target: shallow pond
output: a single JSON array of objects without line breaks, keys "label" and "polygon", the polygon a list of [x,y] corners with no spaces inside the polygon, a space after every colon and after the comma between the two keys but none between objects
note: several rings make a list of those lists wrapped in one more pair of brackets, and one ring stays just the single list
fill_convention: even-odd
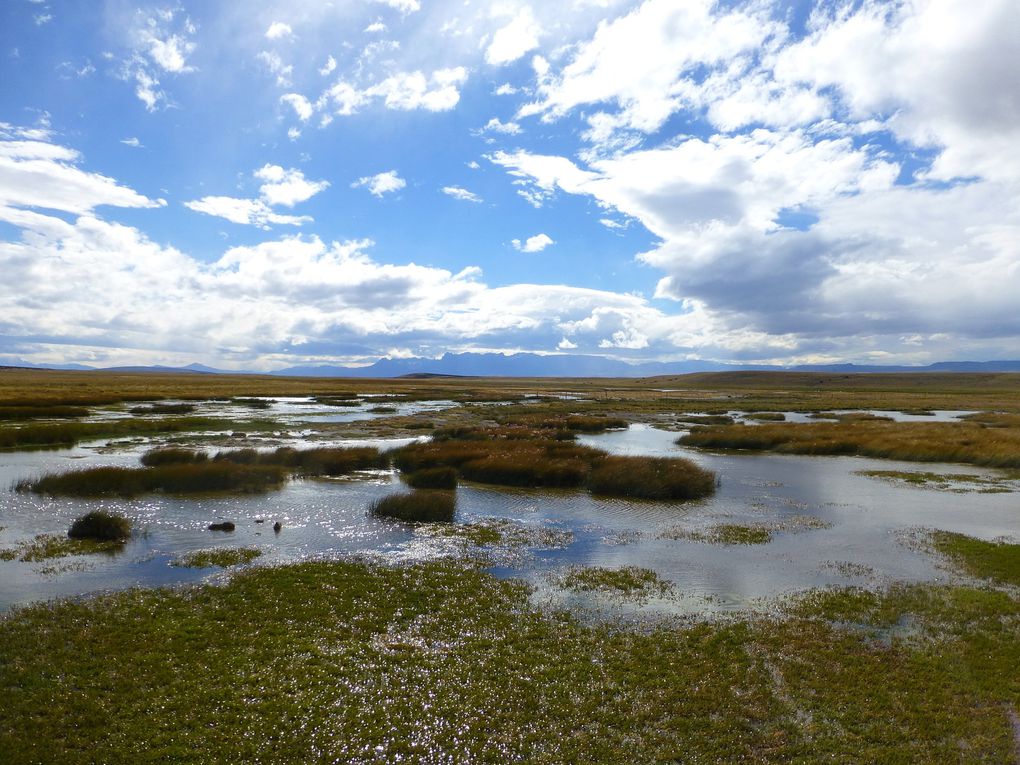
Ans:
[{"label": "shallow pond", "polygon": [[[675,584],[673,595],[648,601],[642,609],[705,613],[757,607],[776,597],[831,584],[878,586],[893,581],[928,581],[949,576],[921,546],[909,542],[920,527],[947,529],[983,538],[1020,537],[1020,493],[958,494],[859,475],[867,470],[993,475],[990,471],[956,465],[920,464],[855,458],[772,455],[718,455],[675,446],[676,433],[637,424],[624,431],[582,437],[579,441],[618,454],[684,455],[719,474],[719,489],[712,498],[703,501],[655,503],[593,497],[584,491],[517,490],[466,484],[457,489],[459,522],[503,518],[525,527],[556,530],[562,544],[495,557],[497,574],[525,577],[537,585],[537,597],[561,605],[590,606],[599,599],[554,587],[555,575],[571,565],[642,566]],[[402,524],[367,516],[371,501],[400,487],[399,477],[387,470],[358,480],[296,480],[267,495],[188,498],[154,496],[132,500],[71,500],[16,493],[10,489],[15,481],[47,471],[99,465],[135,465],[143,447],[111,452],[94,445],[59,451],[0,453],[0,549],[9,549],[41,533],[65,534],[72,520],[90,509],[104,507],[130,516],[138,532],[119,554],[56,559],[38,563],[0,560],[0,610],[31,601],[119,588],[196,581],[214,575],[214,570],[173,567],[169,562],[182,553],[214,547],[258,547],[263,554],[254,565],[354,554],[411,560],[450,553],[451,541]],[[728,545],[699,541],[720,524],[750,525],[771,531],[768,544]],[[229,519],[238,525],[233,533],[209,532],[208,523]],[[284,526],[277,535],[271,527],[278,519]]]}]

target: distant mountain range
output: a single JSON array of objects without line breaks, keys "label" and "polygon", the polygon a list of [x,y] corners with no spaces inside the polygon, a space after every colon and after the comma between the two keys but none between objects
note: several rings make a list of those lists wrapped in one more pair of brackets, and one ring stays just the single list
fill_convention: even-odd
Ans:
[{"label": "distant mountain range", "polygon": [[[851,374],[855,373],[926,372],[1020,372],[1020,360],[940,362],[924,366],[894,366],[846,364],[781,366],[697,361],[632,363],[589,355],[541,355],[529,353],[506,355],[495,353],[448,353],[437,359],[417,358],[395,359],[383,358],[368,366],[354,367],[325,365],[317,366],[295,366],[268,373],[274,375],[296,377],[340,377],[387,378],[411,376],[548,377],[645,377],[719,371],[790,371]],[[92,371],[210,374],[256,374],[251,371],[218,369],[199,364],[191,364],[184,367],[156,366],[127,366],[100,368],[77,364],[57,365],[42,365],[23,362],[12,362],[6,366]]]}]

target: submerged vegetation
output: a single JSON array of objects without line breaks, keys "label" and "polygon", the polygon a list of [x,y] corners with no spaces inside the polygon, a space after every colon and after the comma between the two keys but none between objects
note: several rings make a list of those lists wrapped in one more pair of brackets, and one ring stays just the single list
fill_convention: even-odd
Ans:
[{"label": "submerged vegetation", "polygon": [[1000,584],[1020,586],[1020,544],[1004,542],[989,542],[960,534],[943,531],[936,531],[931,534],[931,542],[934,548],[967,573],[976,577],[988,579]]},{"label": "submerged vegetation", "polygon": [[643,598],[656,595],[661,596],[666,595],[672,588],[671,583],[659,577],[655,571],[635,566],[627,566],[620,568],[595,567],[573,567],[558,579],[558,584],[563,588],[578,591],[598,591],[616,595]]},{"label": "submerged vegetation", "polygon": [[177,567],[200,568],[219,567],[223,568],[248,563],[261,556],[262,552],[256,548],[214,548],[191,552],[173,559],[170,564]]},{"label": "submerged vegetation", "polygon": [[71,556],[118,552],[123,548],[123,539],[118,538],[102,541],[94,539],[77,539],[54,534],[40,534],[14,548],[0,550],[0,560],[19,560],[23,562],[38,562]]},{"label": "submerged vegetation", "polygon": [[[787,617],[689,624],[634,630],[584,624],[567,615],[537,610],[523,585],[449,562],[393,567],[336,561],[243,571],[223,586],[178,590],[134,590],[88,600],[31,606],[0,622],[1,749],[6,762],[267,761],[314,761],[647,762],[683,760],[691,762],[1008,762],[1015,756],[1010,714],[1019,705],[1020,603],[999,591],[964,588],[898,588],[885,593],[828,590],[797,605]],[[875,639],[909,618],[924,637]]]}]

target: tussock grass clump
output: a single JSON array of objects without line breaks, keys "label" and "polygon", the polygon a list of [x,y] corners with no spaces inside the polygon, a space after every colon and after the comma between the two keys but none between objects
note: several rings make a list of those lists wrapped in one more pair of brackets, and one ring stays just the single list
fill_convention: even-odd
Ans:
[{"label": "tussock grass clump", "polygon": [[140,459],[141,464],[145,466],[155,466],[171,464],[195,464],[208,462],[208,456],[205,452],[173,447],[169,448],[159,448],[151,450],[142,455]]},{"label": "tussock grass clump", "polygon": [[1020,586],[1020,545],[1003,542],[990,542],[956,533],[941,531],[936,531],[931,534],[931,542],[935,549],[947,557],[967,573],[980,578],[989,579],[998,583]]},{"label": "tussock grass clump", "polygon": [[359,470],[380,469],[388,467],[389,459],[387,455],[372,447],[294,449],[289,447],[282,447],[270,452],[261,452],[252,448],[220,452],[215,455],[213,461],[246,465],[277,466],[306,476],[342,476]]},{"label": "tussock grass clump", "polygon": [[438,467],[436,468],[428,468],[413,472],[405,476],[407,483],[414,488],[433,489],[455,489],[457,485],[457,471],[451,467]]},{"label": "tussock grass clump", "polygon": [[703,415],[681,415],[676,420],[680,423],[699,425],[724,425],[733,424],[734,420],[731,416],[722,414],[707,414]]},{"label": "tussock grass clump", "polygon": [[589,433],[599,433],[614,429],[627,429],[629,423],[625,420],[617,417],[582,415],[566,415],[528,414],[511,417],[504,420],[502,424],[535,429]]},{"label": "tussock grass clump", "polygon": [[452,522],[454,517],[456,501],[455,493],[435,490],[418,489],[408,494],[393,494],[376,500],[370,507],[370,514],[408,522]]},{"label": "tussock grass clump", "polygon": [[123,541],[129,537],[131,529],[131,522],[126,517],[106,511],[98,510],[90,512],[74,521],[68,532],[68,536],[72,539],[85,539],[99,541]]},{"label": "tussock grass clump", "polygon": [[147,493],[160,492],[176,494],[225,492],[260,493],[281,485],[286,477],[285,471],[278,466],[240,465],[224,463],[207,462],[194,464],[167,464],[144,468],[104,467],[45,475],[34,481],[23,481],[16,485],[17,490],[59,496],[95,497],[108,496],[132,497]]},{"label": "tussock grass clump", "polygon": [[898,423],[873,420],[841,423],[765,424],[751,427],[739,425],[697,428],[678,440],[680,444],[707,448],[769,450],[784,453],[830,455],[853,455],[923,462],[957,462],[996,467],[1020,467],[1020,427],[983,427],[972,422],[951,423],[923,422]]},{"label": "tussock grass clump", "polygon": [[591,468],[591,461],[604,453],[590,448],[551,440],[448,440],[421,444],[412,444],[397,451],[394,456],[394,464],[403,471],[412,472],[426,468],[454,467],[464,479],[500,485],[535,487],[574,487],[583,485]]},{"label": "tussock grass clump", "polygon": [[131,414],[140,415],[150,415],[159,414],[178,415],[189,414],[195,411],[196,407],[194,404],[186,403],[154,403],[148,406],[144,406],[134,407],[128,410]]},{"label": "tussock grass clump", "polygon": [[200,417],[178,417],[161,419],[124,419],[93,423],[35,424],[0,428],[0,448],[17,448],[58,447],[71,446],[82,440],[122,436],[150,435],[164,433],[267,430],[275,427],[276,423],[269,421],[236,421],[227,419]]},{"label": "tussock grass clump", "polygon": [[258,548],[214,548],[212,549],[194,551],[177,557],[171,561],[171,565],[176,567],[199,568],[219,567],[226,568],[231,566],[249,563],[263,554]]},{"label": "tussock grass clump", "polygon": [[716,475],[683,458],[664,458],[617,456],[610,456],[597,461],[588,479],[588,487],[594,494],[661,500],[680,500],[701,498],[715,493]]},{"label": "tussock grass clump", "polygon": [[0,420],[56,419],[71,419],[89,416],[88,408],[62,405],[44,406],[9,406],[0,406]]},{"label": "tussock grass clump", "polygon": [[778,422],[785,421],[785,414],[778,412],[750,412],[744,415],[745,419],[766,422]]},{"label": "tussock grass clump", "polygon": [[238,398],[236,397],[230,400],[230,403],[241,406],[244,406],[251,409],[262,410],[268,409],[272,406],[273,402],[270,400],[259,398]]}]

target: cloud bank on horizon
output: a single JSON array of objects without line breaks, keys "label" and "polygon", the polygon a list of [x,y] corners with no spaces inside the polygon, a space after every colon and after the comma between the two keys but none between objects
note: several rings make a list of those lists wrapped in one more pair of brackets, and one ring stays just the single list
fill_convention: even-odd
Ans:
[{"label": "cloud bank on horizon", "polygon": [[42,0],[11,0],[0,15],[0,362],[119,364],[202,362],[221,367],[259,369],[470,351],[594,353],[632,360],[701,359],[780,363],[904,363],[1017,357],[1020,344],[1020,12],[1015,0],[822,1],[582,0],[564,3],[386,0],[254,2],[242,4],[105,2],[78,8]]}]

